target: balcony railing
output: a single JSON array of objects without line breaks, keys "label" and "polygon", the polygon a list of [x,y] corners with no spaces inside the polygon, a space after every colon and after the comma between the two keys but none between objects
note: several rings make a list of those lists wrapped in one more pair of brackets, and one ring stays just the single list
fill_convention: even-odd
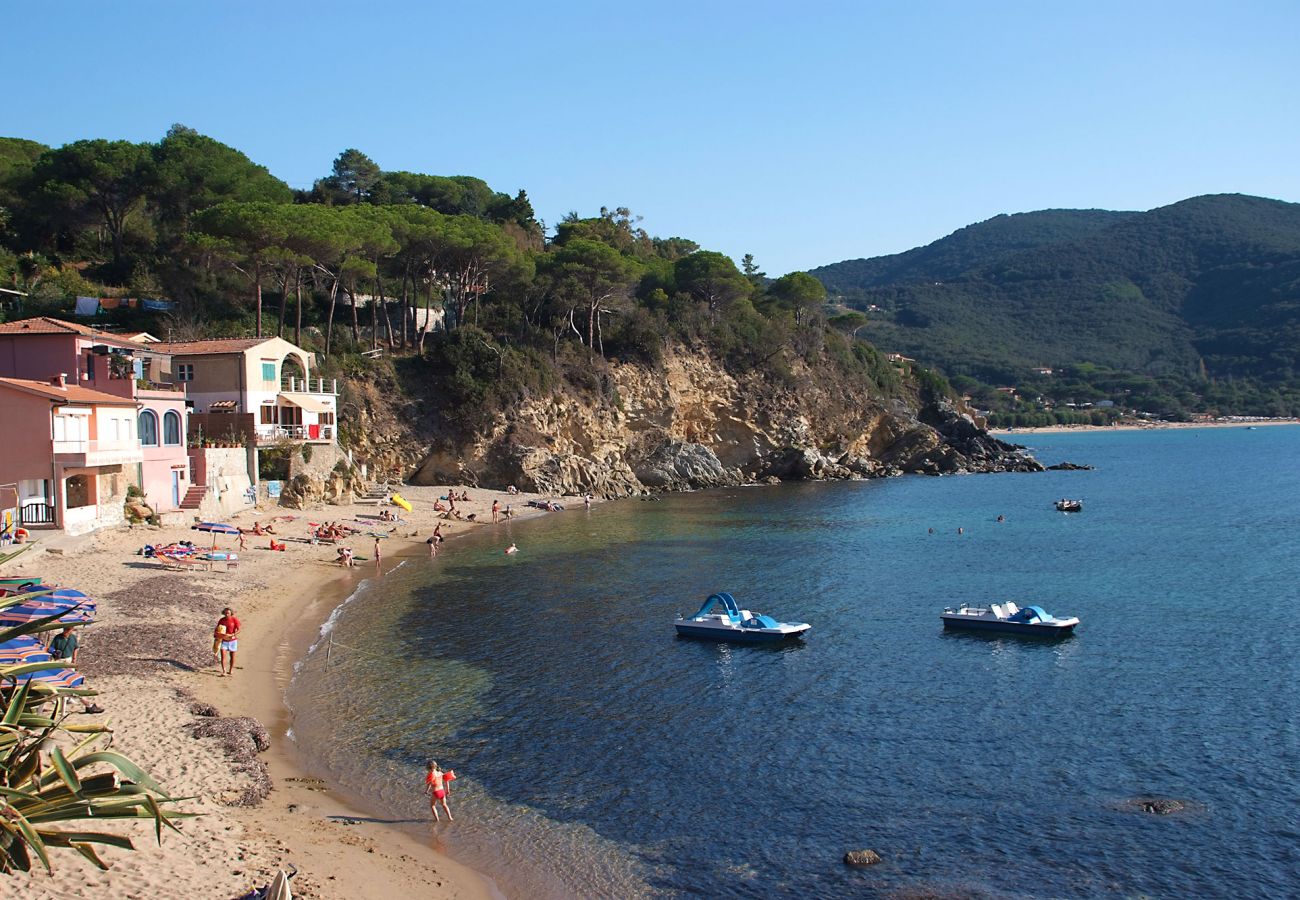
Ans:
[{"label": "balcony railing", "polygon": [[334,425],[289,425],[267,426],[258,427],[257,438],[259,445],[273,444],[283,440],[315,442],[334,442]]},{"label": "balcony railing", "polygon": [[79,454],[90,454],[104,452],[140,451],[141,446],[137,441],[130,440],[56,440],[53,443],[53,453],[58,454],[74,453]]},{"label": "balcony railing", "polygon": [[311,378],[298,378],[290,376],[281,378],[281,390],[285,392],[311,393],[318,394],[337,394],[337,379]]},{"label": "balcony railing", "polygon": [[39,502],[25,502],[19,508],[19,520],[22,525],[42,525],[53,524],[55,509],[53,505],[37,501]]}]

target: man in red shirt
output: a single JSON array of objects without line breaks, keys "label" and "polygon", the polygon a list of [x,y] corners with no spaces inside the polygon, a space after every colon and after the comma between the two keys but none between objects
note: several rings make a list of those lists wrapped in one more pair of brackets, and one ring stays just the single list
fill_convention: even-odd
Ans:
[{"label": "man in red shirt", "polygon": [[222,617],[216,625],[215,635],[219,643],[220,655],[218,661],[222,676],[233,675],[239,634],[241,625],[239,619],[234,616],[232,609],[226,607],[222,612]]}]

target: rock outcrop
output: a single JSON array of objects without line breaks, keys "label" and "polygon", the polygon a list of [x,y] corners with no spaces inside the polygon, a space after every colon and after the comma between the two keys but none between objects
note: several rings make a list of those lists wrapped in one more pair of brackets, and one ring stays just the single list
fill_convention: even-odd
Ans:
[{"label": "rock outcrop", "polygon": [[587,493],[609,497],[767,481],[877,477],[913,472],[939,475],[972,472],[1041,471],[1042,467],[1019,447],[991,438],[968,413],[944,400],[919,411],[900,399],[884,401],[860,395],[860,387],[797,369],[780,384],[759,373],[734,376],[706,354],[668,353],[660,368],[611,363],[599,394],[558,393],[524,401],[472,440],[434,445],[408,473],[410,482],[425,484],[467,483],[499,486],[513,484],[524,490],[561,495]]},{"label": "rock outcrop", "polygon": [[882,862],[882,858],[874,851],[869,849],[861,849],[846,852],[843,858],[843,862],[847,865],[854,866],[865,866],[877,864]]}]

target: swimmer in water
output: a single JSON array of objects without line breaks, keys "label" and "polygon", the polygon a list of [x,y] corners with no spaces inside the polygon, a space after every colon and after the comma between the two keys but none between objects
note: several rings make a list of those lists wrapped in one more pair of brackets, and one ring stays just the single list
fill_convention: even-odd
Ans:
[{"label": "swimmer in water", "polygon": [[505,549],[504,553],[508,555],[518,553],[518,548],[513,542],[509,547]]}]

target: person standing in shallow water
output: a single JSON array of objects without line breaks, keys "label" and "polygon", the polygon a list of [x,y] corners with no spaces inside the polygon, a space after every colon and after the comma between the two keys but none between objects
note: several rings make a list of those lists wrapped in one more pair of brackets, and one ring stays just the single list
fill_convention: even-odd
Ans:
[{"label": "person standing in shallow water", "polygon": [[445,773],[440,769],[436,761],[430,760],[427,765],[425,784],[425,790],[430,799],[431,810],[436,821],[440,821],[440,816],[438,810],[438,804],[440,801],[447,814],[448,821],[454,821],[447,802],[447,782],[453,773],[449,772]]}]

